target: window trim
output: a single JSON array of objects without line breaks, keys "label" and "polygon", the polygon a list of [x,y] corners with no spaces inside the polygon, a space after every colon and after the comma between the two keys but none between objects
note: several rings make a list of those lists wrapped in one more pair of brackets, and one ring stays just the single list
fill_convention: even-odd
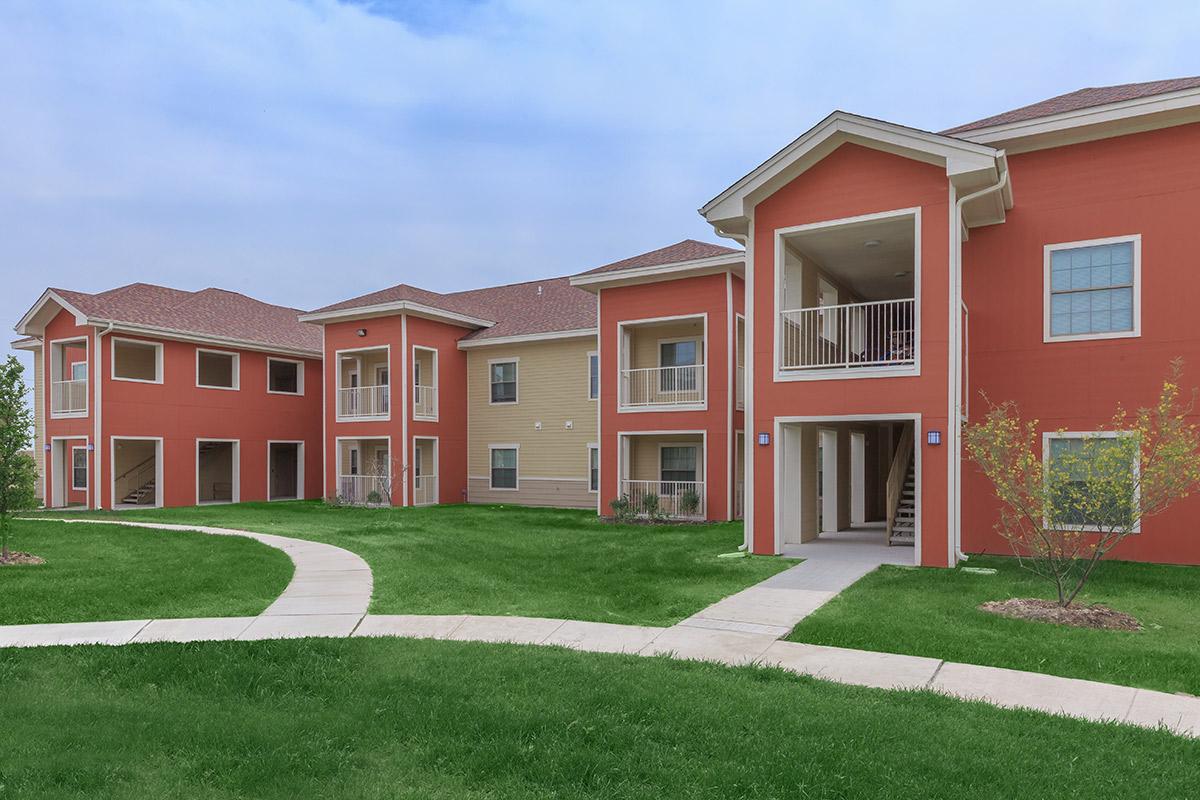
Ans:
[{"label": "window trim", "polygon": [[[240,352],[209,348],[195,347],[195,388],[233,391],[240,391]],[[202,353],[227,356],[231,356],[233,360],[232,371],[233,382],[231,386],[208,385],[200,383],[200,358]]]},{"label": "window trim", "polygon": [[[600,447],[598,443],[590,443],[586,445],[587,459],[587,470],[588,492],[591,494],[598,494],[601,481]],[[593,452],[596,452],[596,480],[595,487],[592,486],[592,470],[591,461]]]},{"label": "window trim", "polygon": [[[411,413],[411,417],[414,421],[433,422],[439,421],[440,415],[440,393],[438,389],[440,352],[438,348],[425,345],[413,344],[412,349],[412,381],[413,397]],[[434,389],[433,413],[418,417],[416,413],[416,386],[430,387]],[[424,351],[431,355],[431,375],[421,375],[422,370],[417,355],[418,351]],[[422,383],[421,379],[431,379],[433,383]],[[489,400],[490,398],[490,382],[489,384]]]},{"label": "window trim", "polygon": [[[589,401],[598,401],[599,397],[600,383],[600,370],[599,353],[595,349],[586,353],[587,373],[587,381],[586,396]],[[595,373],[596,381],[596,393],[592,394],[592,365],[593,359],[595,359],[596,367]]]},{"label": "window trim", "polygon": [[[488,444],[488,472],[489,490],[494,491],[510,491],[514,492],[519,491],[520,483],[520,475],[519,471],[520,457],[520,446],[517,442],[507,444]],[[514,467],[514,481],[515,485],[512,487],[498,487],[493,484],[494,469],[492,459],[492,453],[496,450],[513,450],[516,455],[516,464]]]},{"label": "window trim", "polygon": [[[1043,343],[1130,338],[1141,337],[1141,253],[1142,235],[1138,233],[1117,236],[1043,245]],[[1051,331],[1051,313],[1052,297],[1051,264],[1052,254],[1057,251],[1112,244],[1127,243],[1133,243],[1132,268],[1132,310],[1133,321],[1132,330],[1081,334],[1067,334],[1053,335]]]},{"label": "window trim", "polygon": [[[45,349],[45,356],[48,363],[35,363],[39,370],[44,367],[47,377],[44,382],[45,402],[48,416],[52,419],[85,418],[89,416],[91,406],[91,351],[92,347],[90,337],[85,335],[49,340]],[[71,362],[71,368],[82,363],[85,367],[85,380],[88,384],[84,397],[84,408],[80,411],[55,411],[53,407],[53,387],[55,371],[55,346],[58,345],[58,359],[61,367],[66,344],[81,341],[85,343],[85,359],[81,362]],[[71,382],[75,381],[72,370]]]},{"label": "window trim", "polygon": [[[489,405],[498,406],[514,406],[519,404],[519,392],[520,380],[519,375],[520,369],[518,356],[489,359],[487,363],[488,389],[488,401]],[[502,364],[511,362],[514,366],[514,399],[511,401],[496,401],[493,399],[492,388],[494,384],[492,380],[492,368],[494,364]]]},{"label": "window trim", "polygon": [[[164,384],[163,348],[163,342],[128,337],[112,336],[110,340],[110,380],[149,384]],[[130,343],[136,345],[149,346],[155,348],[155,369],[156,377],[152,380],[117,376],[116,371],[116,347],[118,342]]]},{"label": "window trim", "polygon": [[[273,356],[268,356],[266,360],[266,385],[268,394],[288,396],[304,396],[305,392],[304,385],[304,378],[305,364],[302,360],[290,359]],[[270,369],[272,362],[289,363],[296,365],[297,369],[297,391],[293,392],[289,392],[271,389]]]},{"label": "window trim", "polygon": [[[1044,431],[1042,435],[1042,451],[1043,473],[1044,481],[1050,467],[1051,460],[1050,441],[1057,439],[1081,439],[1092,438],[1105,439],[1125,437],[1134,435],[1132,431],[1114,431],[1110,430],[1090,431]],[[1087,532],[1101,530],[1095,525],[1064,525],[1062,530]],[[1130,532],[1137,535],[1141,533],[1141,517],[1139,517],[1137,524]],[[1133,465],[1135,473],[1140,472],[1140,457],[1137,457]],[[1135,492],[1134,501],[1134,506],[1140,506],[1140,492]],[[1043,524],[1049,526],[1049,520],[1043,518]]]},{"label": "window trim", "polygon": [[[88,491],[90,480],[90,457],[87,455],[88,449],[87,445],[71,446],[71,485],[70,487],[72,491]],[[85,453],[83,470],[84,468],[85,483],[81,486],[76,484],[75,480],[76,474],[75,455],[77,451],[82,451]]]}]

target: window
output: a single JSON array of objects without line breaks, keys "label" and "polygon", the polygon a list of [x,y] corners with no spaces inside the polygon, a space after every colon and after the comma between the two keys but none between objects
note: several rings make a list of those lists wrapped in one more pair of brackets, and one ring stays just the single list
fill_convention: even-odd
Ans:
[{"label": "window", "polygon": [[517,471],[518,451],[516,447],[503,446],[505,447],[491,447],[490,452],[491,467],[490,469],[491,489],[517,489],[518,485]]},{"label": "window", "polygon": [[599,365],[597,353],[589,353],[588,358],[589,378],[588,399],[594,400],[598,398],[599,394]]},{"label": "window", "polygon": [[117,380],[162,383],[162,345],[157,343],[117,338],[112,339],[112,377]]},{"label": "window", "polygon": [[413,372],[414,378],[413,382],[414,392],[419,398],[421,383],[421,363],[414,359],[413,366]]},{"label": "window", "polygon": [[599,475],[600,471],[600,452],[598,446],[594,445],[588,445],[589,474],[589,492],[598,492],[599,488],[600,479]]},{"label": "window", "polygon": [[88,455],[86,447],[72,447],[71,451],[72,455],[72,489],[82,491],[88,489]]},{"label": "window", "polygon": [[303,373],[302,362],[269,358],[267,362],[268,374],[268,393],[303,395]]},{"label": "window", "polygon": [[237,389],[239,385],[239,379],[238,370],[239,358],[238,354],[219,351],[197,349],[197,371],[196,386],[202,388]]},{"label": "window", "polygon": [[494,362],[490,363],[490,402],[494,404],[499,403],[517,403],[517,361],[512,361]]},{"label": "window", "polygon": [[1140,236],[1065,245],[1046,246],[1047,314],[1045,337],[1047,341],[1054,339],[1102,338],[1139,335],[1138,287],[1140,252]]},{"label": "window", "polygon": [[88,372],[87,361],[78,361],[71,364],[71,380],[74,381],[86,380]]},{"label": "window", "polygon": [[[1135,511],[1137,500],[1133,476],[1138,468],[1136,450],[1130,451],[1130,441],[1121,434],[1110,432],[1044,434],[1044,452],[1046,479],[1052,488],[1050,500],[1052,519],[1047,522],[1068,529],[1110,529],[1127,525]],[[1104,456],[1113,449],[1119,461]],[[1129,463],[1122,463],[1125,454],[1129,454]]]},{"label": "window", "polygon": [[688,368],[698,365],[699,340],[693,339],[665,341],[659,343],[660,391],[666,392],[677,391],[695,391],[697,384],[697,370]]},{"label": "window", "polygon": [[697,460],[698,448],[694,446],[663,446],[660,451],[660,479],[664,482],[695,482],[697,478]]}]

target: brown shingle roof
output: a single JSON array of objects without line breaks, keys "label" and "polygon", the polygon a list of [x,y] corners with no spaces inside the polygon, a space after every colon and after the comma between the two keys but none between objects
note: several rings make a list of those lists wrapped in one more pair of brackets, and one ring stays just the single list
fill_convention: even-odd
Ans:
[{"label": "brown shingle roof", "polygon": [[738,249],[687,239],[675,244],[595,268],[580,274],[585,275],[612,272],[623,270],[657,266],[718,256],[738,254],[744,252]]},{"label": "brown shingle roof", "polygon": [[322,339],[320,327],[298,321],[299,310],[269,304],[232,291],[214,288],[191,292],[144,283],[135,283],[95,294],[55,288],[51,289],[89,318],[128,324],[168,329],[179,332],[218,337],[287,350],[322,352]]},{"label": "brown shingle roof", "polygon": [[1056,114],[1200,87],[1200,76],[1102,87],[1085,88],[952,128],[941,132],[947,135],[953,135],[989,127],[1039,118]]}]

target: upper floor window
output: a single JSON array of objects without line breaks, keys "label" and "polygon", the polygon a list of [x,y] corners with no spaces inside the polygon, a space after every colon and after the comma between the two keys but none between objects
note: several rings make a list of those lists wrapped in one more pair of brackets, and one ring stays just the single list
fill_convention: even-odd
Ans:
[{"label": "upper floor window", "polygon": [[598,354],[593,352],[588,354],[589,381],[588,392],[588,399],[594,400],[598,398],[599,394],[599,367]]},{"label": "upper floor window", "polygon": [[490,402],[494,404],[501,403],[517,403],[517,360],[512,360],[491,362],[489,366],[490,378]]},{"label": "upper floor window", "polygon": [[206,350],[197,348],[197,369],[196,386],[202,388],[239,389],[239,354],[224,351]]},{"label": "upper floor window", "polygon": [[1046,295],[1046,316],[1044,337],[1046,341],[1112,338],[1138,336],[1140,331],[1140,235],[1045,246]]},{"label": "upper floor window", "polygon": [[303,395],[303,363],[298,361],[268,358],[267,362],[268,378],[268,393]]},{"label": "upper floor window", "polygon": [[117,338],[112,338],[112,377],[117,380],[156,383],[162,383],[162,343]]}]

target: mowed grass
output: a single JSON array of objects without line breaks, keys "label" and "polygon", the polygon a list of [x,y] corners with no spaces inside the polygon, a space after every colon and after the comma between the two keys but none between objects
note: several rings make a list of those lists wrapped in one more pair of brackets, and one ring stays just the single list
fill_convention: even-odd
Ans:
[{"label": "mowed grass", "polygon": [[1192,797],[1200,783],[1200,743],[1156,731],[1089,723],[962,702],[934,695],[879,691],[822,683],[777,671],[479,643],[359,639],[87,647],[0,651],[0,751],[0,795],[13,798],[550,798],[1088,798]]},{"label": "mowed grass", "polygon": [[10,545],[11,550],[30,552],[47,560],[42,566],[0,566],[0,624],[15,624],[156,618],[255,615],[267,607],[285,589],[294,569],[285,553],[245,538],[116,526],[33,520],[14,520]]},{"label": "mowed grass", "polygon": [[1103,562],[1076,602],[1104,604],[1136,616],[1146,629],[1140,632],[1101,631],[1005,618],[976,609],[981,602],[1016,597],[1053,598],[1052,586],[1029,573],[1010,558],[972,556],[967,565],[996,568],[998,575],[973,574],[962,570],[912,569],[884,566],[861,580],[798,625],[790,637],[794,641],[926,656],[955,661],[1019,669],[1168,691],[1200,694],[1200,568],[1120,562]]},{"label": "mowed grass", "polygon": [[793,561],[771,558],[718,559],[716,555],[733,551],[742,543],[741,523],[698,525],[616,525],[599,520],[594,511],[467,505],[390,509],[329,506],[317,500],[148,510],[125,513],[130,518],[240,528],[332,543],[356,553],[368,562],[375,578],[371,613],[523,615],[629,624],[670,625],[725,597],[793,565]]}]

